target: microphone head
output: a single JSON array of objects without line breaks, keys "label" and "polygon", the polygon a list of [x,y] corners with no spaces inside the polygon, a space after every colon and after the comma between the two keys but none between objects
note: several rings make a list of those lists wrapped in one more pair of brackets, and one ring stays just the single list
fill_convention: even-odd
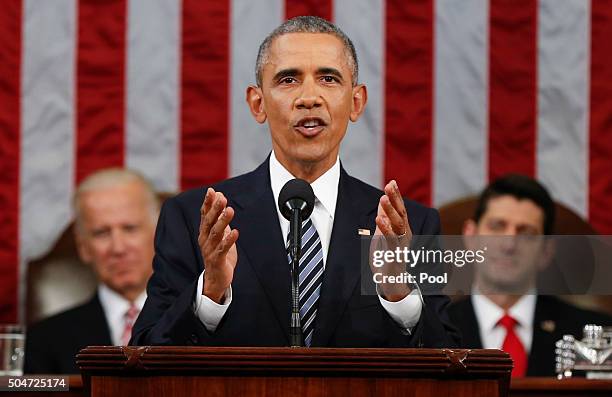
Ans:
[{"label": "microphone head", "polygon": [[303,179],[296,178],[287,182],[283,187],[279,195],[278,202],[279,208],[281,213],[287,220],[291,220],[292,209],[301,208],[302,220],[308,218],[313,211],[315,198],[311,185]]}]

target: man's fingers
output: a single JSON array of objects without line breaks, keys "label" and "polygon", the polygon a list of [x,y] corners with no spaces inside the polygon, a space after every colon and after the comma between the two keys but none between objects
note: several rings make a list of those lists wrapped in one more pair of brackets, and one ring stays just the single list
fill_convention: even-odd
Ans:
[{"label": "man's fingers", "polygon": [[206,191],[202,207],[201,208],[201,213],[204,214],[209,211],[211,207],[216,193],[214,189],[210,187]]},{"label": "man's fingers", "polygon": [[210,209],[204,214],[204,218],[201,225],[200,237],[205,240],[207,239],[213,227],[216,223],[219,217],[227,205],[227,201],[223,194],[217,191],[214,195],[213,201]]},{"label": "man's fingers", "polygon": [[214,201],[215,193],[214,189],[209,187],[206,192],[204,198],[203,203],[200,209],[201,218],[200,223],[200,229],[199,231],[201,235],[204,231],[207,235],[208,230],[204,230],[205,222],[205,216],[210,210]]},{"label": "man's fingers", "polygon": [[376,224],[378,228],[384,236],[388,236],[394,233],[390,225],[388,219],[383,215],[378,215],[376,218]]},{"label": "man's fingers", "polygon": [[391,204],[402,220],[403,224],[401,229],[397,231],[401,234],[407,233],[411,234],[410,226],[408,220],[408,216],[404,201],[396,181],[392,179],[385,187],[385,192]]},{"label": "man's fingers", "polygon": [[212,205],[214,198],[215,193],[214,189],[210,188],[209,187],[205,193],[204,199],[200,209],[201,221],[201,226],[203,221],[206,214],[210,209]]},{"label": "man's fingers", "polygon": [[204,248],[205,252],[218,249],[219,246],[225,234],[225,230],[233,218],[234,214],[234,210],[230,207],[225,207],[218,218],[211,228],[205,243]]},{"label": "man's fingers", "polygon": [[391,229],[393,234],[400,235],[406,233],[406,227],[404,218],[397,212],[396,208],[392,205],[388,196],[385,195],[380,198],[380,204],[390,224]]},{"label": "man's fingers", "polygon": [[234,229],[229,231],[229,233],[225,234],[218,247],[219,256],[220,255],[226,255],[231,248],[236,242],[238,238],[239,234],[238,229]]},{"label": "man's fingers", "polygon": [[406,217],[407,215],[405,207],[403,198],[400,191],[396,181],[392,179],[385,187],[385,192],[389,199],[392,205],[395,209],[402,217]]}]

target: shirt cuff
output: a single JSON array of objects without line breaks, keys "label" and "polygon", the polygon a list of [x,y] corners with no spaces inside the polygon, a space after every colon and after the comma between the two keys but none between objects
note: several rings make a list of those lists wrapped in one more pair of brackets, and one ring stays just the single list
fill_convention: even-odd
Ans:
[{"label": "shirt cuff", "polygon": [[209,332],[214,332],[218,326],[220,322],[232,301],[232,290],[231,285],[227,288],[223,302],[218,304],[202,293],[203,290],[204,270],[198,278],[197,290],[194,302],[194,312]]},{"label": "shirt cuff", "polygon": [[423,303],[420,291],[417,289],[413,289],[406,297],[399,301],[395,302],[391,302],[384,299],[380,294],[377,286],[377,291],[380,302],[383,307],[396,323],[402,328],[410,332],[412,328],[416,325],[420,317]]}]

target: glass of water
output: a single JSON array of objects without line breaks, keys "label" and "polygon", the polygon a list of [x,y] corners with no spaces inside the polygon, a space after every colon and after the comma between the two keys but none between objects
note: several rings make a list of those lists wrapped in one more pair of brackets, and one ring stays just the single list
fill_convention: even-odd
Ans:
[{"label": "glass of water", "polygon": [[24,341],[25,339],[24,332],[24,326],[13,324],[0,324],[0,376],[18,376],[23,375]]}]

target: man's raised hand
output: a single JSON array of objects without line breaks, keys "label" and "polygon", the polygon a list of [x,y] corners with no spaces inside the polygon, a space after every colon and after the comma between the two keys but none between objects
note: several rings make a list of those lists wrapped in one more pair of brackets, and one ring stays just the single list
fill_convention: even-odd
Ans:
[{"label": "man's raised hand", "polygon": [[[376,219],[376,229],[371,250],[378,248],[382,248],[386,250],[393,250],[397,247],[409,247],[412,240],[412,233],[403,199],[396,181],[392,179],[384,188],[385,194],[380,198],[378,208]],[[407,284],[387,283],[382,283],[378,286],[384,298],[390,301],[398,301],[402,299],[411,291]],[[381,272],[385,275],[396,276],[406,272],[406,265],[403,263],[392,263],[386,263],[382,269],[377,269],[371,264],[372,271]]]},{"label": "man's raised hand", "polygon": [[200,210],[201,216],[198,241],[205,266],[203,294],[217,303],[223,302],[225,292],[232,282],[234,272],[237,262],[237,254],[236,243],[239,234],[238,230],[230,228],[229,224],[234,216],[234,210],[227,206],[227,200],[221,192],[215,192],[213,188],[208,188]]}]

